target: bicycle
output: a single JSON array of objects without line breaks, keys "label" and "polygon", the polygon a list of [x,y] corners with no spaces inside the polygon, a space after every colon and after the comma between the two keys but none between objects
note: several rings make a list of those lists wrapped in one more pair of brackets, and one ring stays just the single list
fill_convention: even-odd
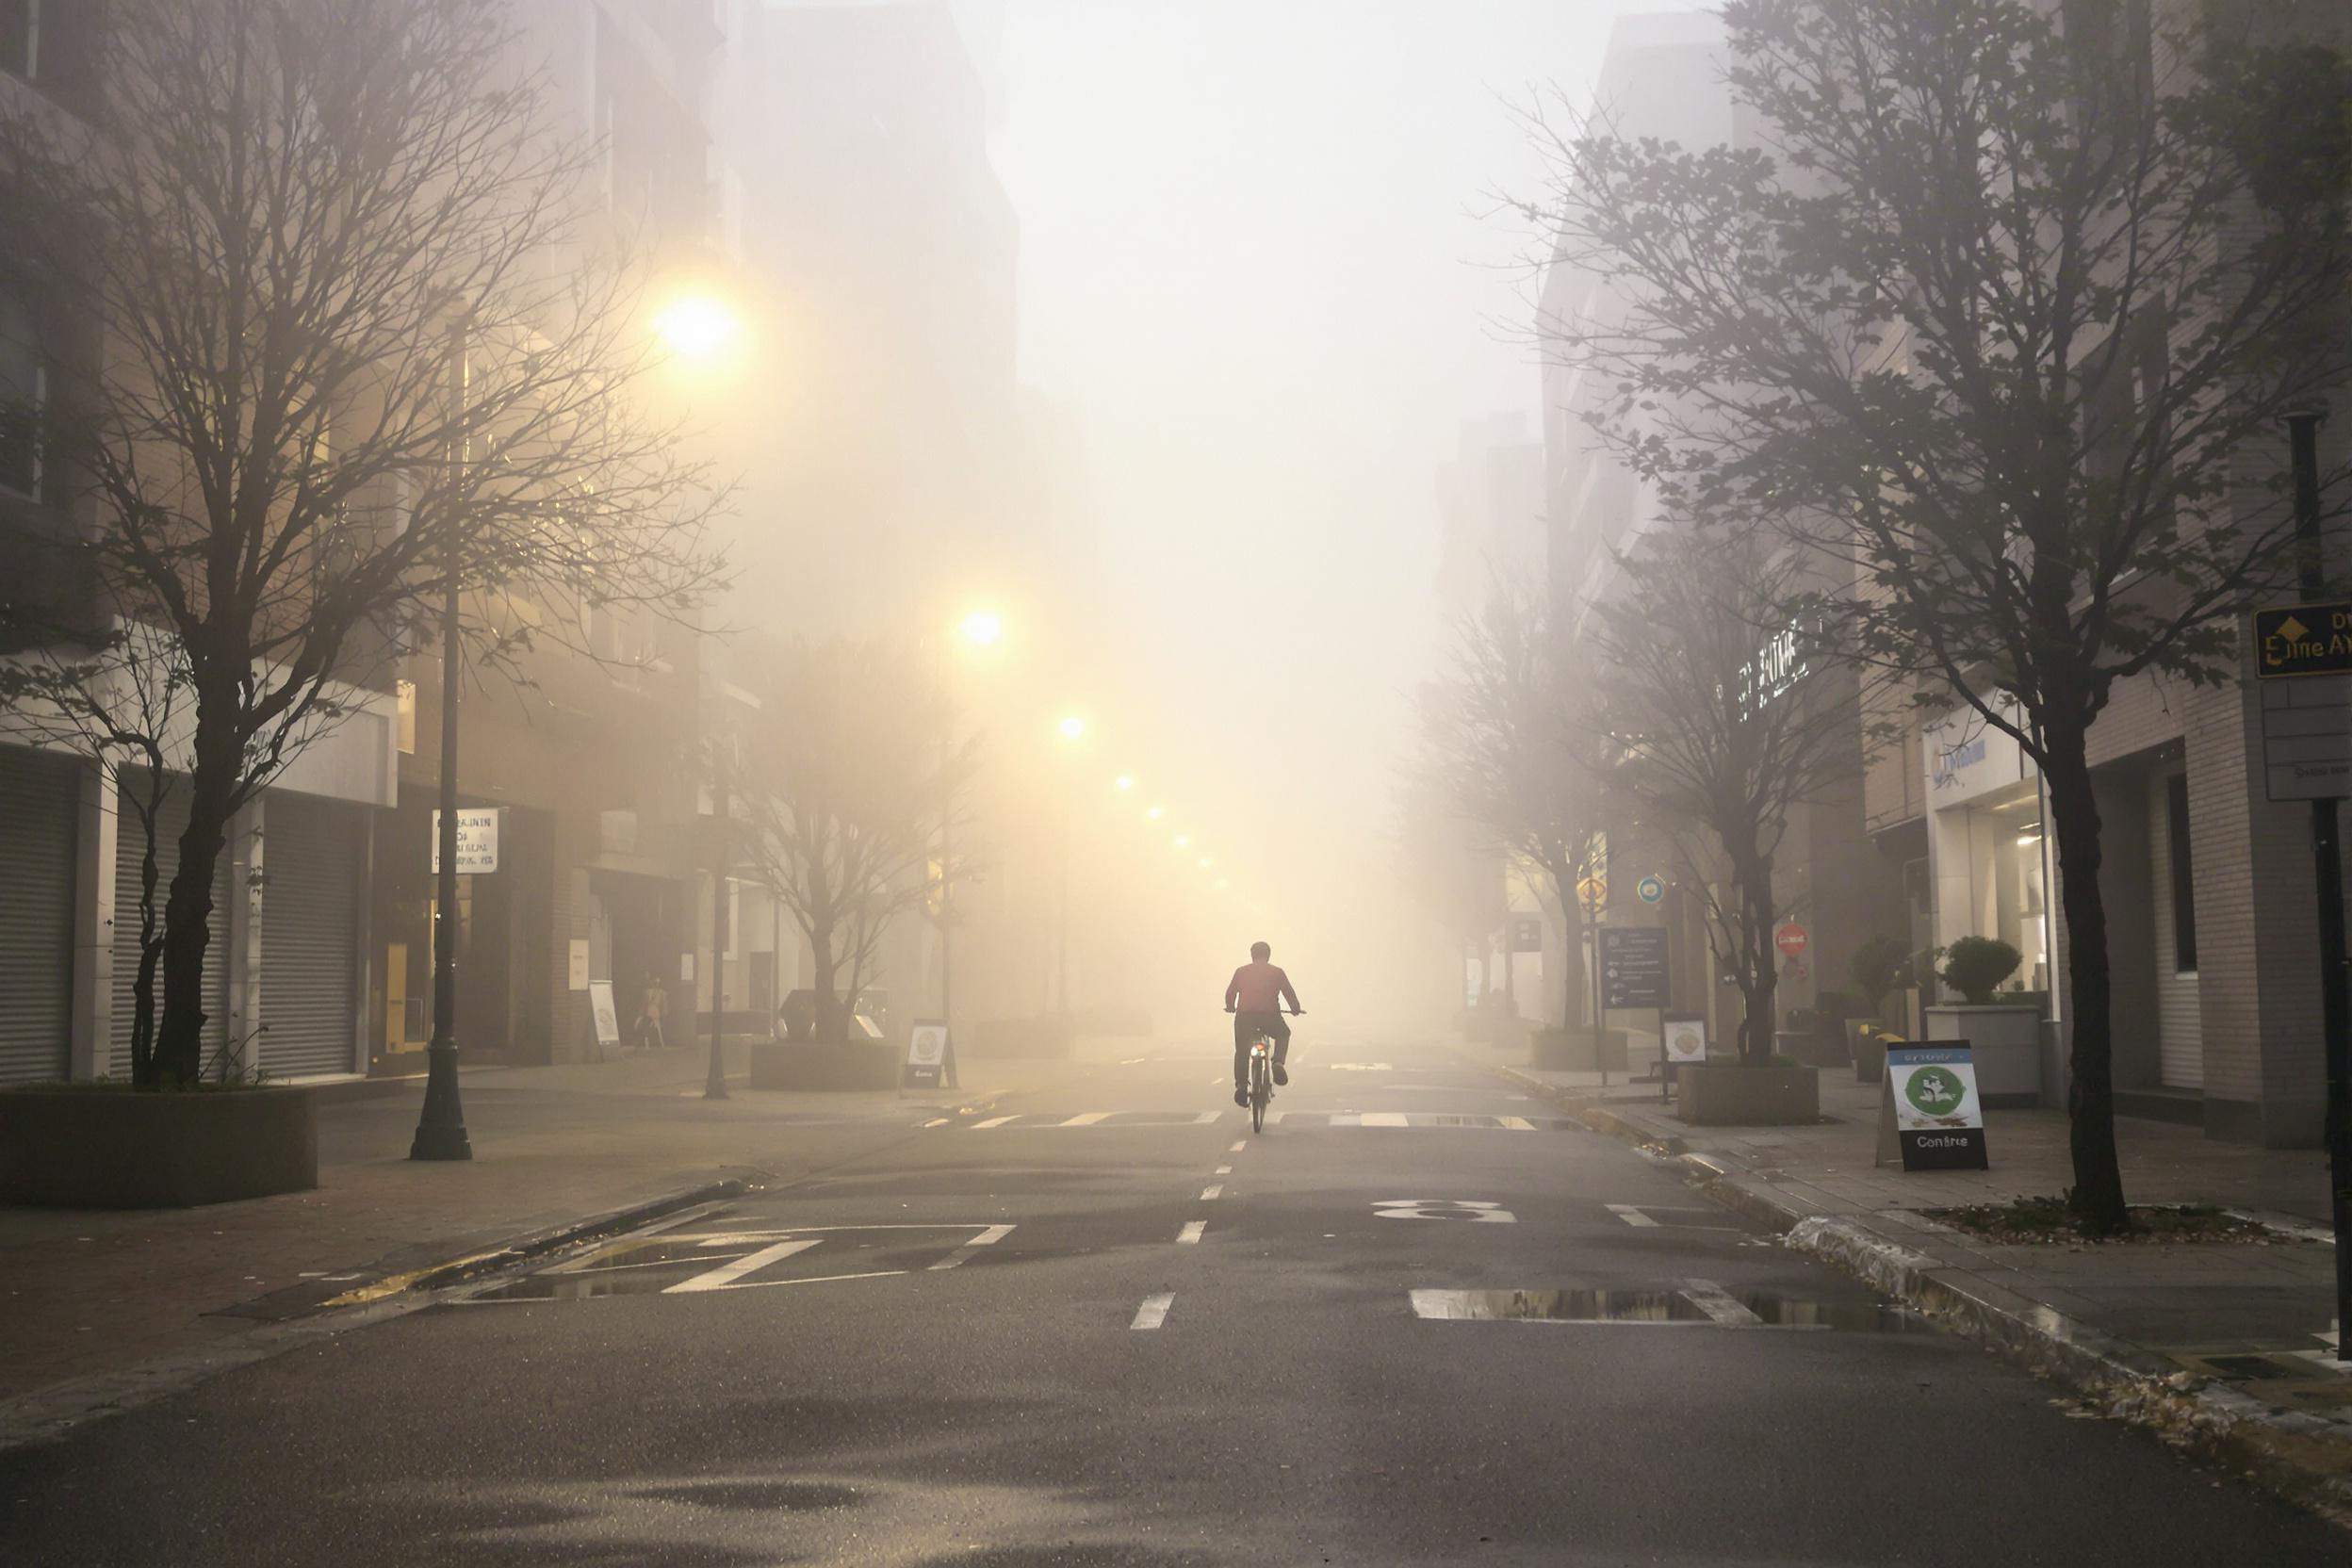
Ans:
[{"label": "bicycle", "polygon": [[[1256,1032],[1250,1050],[1250,1076],[1249,1098],[1253,1134],[1262,1133],[1266,1110],[1273,1096],[1272,1067],[1273,1037],[1261,1027]],[[1302,1015],[1294,1011],[1294,1017]]]}]

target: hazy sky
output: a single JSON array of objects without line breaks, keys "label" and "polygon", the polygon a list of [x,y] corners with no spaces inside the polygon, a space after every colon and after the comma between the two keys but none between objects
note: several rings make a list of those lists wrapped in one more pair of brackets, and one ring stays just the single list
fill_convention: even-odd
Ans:
[{"label": "hazy sky", "polygon": [[1537,431],[1538,379],[1524,346],[1501,339],[1489,318],[1517,317],[1512,237],[1474,214],[1491,185],[1527,186],[1536,167],[1499,102],[1544,80],[1587,89],[1616,13],[1664,7],[1567,0],[977,0],[972,22],[1000,95],[993,155],[1021,220],[1021,377],[1073,410],[1084,435],[1114,654],[1152,696],[1151,714],[1103,716],[1151,726],[1152,748],[1202,758],[1201,778],[1245,767],[1259,783],[1206,804],[1224,838],[1265,858],[1283,841],[1301,871],[1348,866],[1384,878],[1390,788],[1409,730],[1408,694],[1432,664],[1435,474],[1466,417],[1519,408]]}]

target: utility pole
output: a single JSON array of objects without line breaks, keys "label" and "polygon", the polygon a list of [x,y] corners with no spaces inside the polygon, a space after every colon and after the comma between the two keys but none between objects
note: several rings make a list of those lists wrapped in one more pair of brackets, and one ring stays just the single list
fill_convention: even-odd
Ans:
[{"label": "utility pole", "polygon": [[427,1049],[428,1074],[425,1097],[410,1154],[411,1160],[470,1160],[472,1153],[461,1106],[454,1021],[456,954],[459,920],[457,782],[461,676],[461,510],[455,501],[463,487],[468,315],[461,311],[451,330],[449,366],[451,429],[449,458],[449,514],[441,546],[445,575],[442,626],[442,685],[434,932],[433,1032]]},{"label": "utility pole", "polygon": [[[2345,924],[2338,801],[2331,796],[2310,801],[2316,889],[2316,927],[2320,949],[2326,1082],[2325,1137],[2328,1152],[2335,1247],[2337,1360],[2352,1364],[2352,995],[2347,992]],[[2324,415],[2309,410],[2288,417],[2301,597],[2307,603],[2321,601],[2326,588],[2316,433]]]}]

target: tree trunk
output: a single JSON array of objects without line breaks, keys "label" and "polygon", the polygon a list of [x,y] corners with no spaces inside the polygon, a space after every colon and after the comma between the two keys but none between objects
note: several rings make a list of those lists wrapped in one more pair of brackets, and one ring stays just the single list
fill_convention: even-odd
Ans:
[{"label": "tree trunk", "polygon": [[2085,736],[2046,730],[2044,773],[2057,850],[2062,904],[2066,923],[2072,1026],[2068,1102],[2073,1184],[2068,1201],[2082,1228],[2094,1234],[2119,1233],[2129,1221],[2115,1135],[2112,1081],[2111,991],[2104,904],[2098,878],[2101,860],[2100,826],[2086,758]]},{"label": "tree trunk", "polygon": [[180,856],[166,904],[162,958],[164,995],[155,1048],[155,1070],[158,1080],[196,1083],[204,1071],[203,1037],[207,1019],[204,960],[210,943],[214,878],[233,810],[232,795],[242,760],[240,742],[221,723],[206,719],[201,707],[190,780],[190,816],[180,839]]},{"label": "tree trunk", "polygon": [[1773,908],[1772,861],[1769,856],[1753,856],[1740,873],[1743,961],[1743,1013],[1741,1055],[1749,1065],[1761,1066],[1768,1062],[1775,1044],[1777,964],[1771,927]]},{"label": "tree trunk", "polygon": [[841,962],[835,947],[836,928],[831,922],[812,922],[809,930],[812,951],[816,996],[815,1038],[816,1042],[840,1044],[846,1039],[845,1021],[835,983]]},{"label": "tree trunk", "polygon": [[1561,974],[1562,1031],[1575,1029],[1580,1021],[1583,927],[1580,902],[1576,895],[1576,879],[1573,866],[1551,868],[1562,912],[1563,939]]},{"label": "tree trunk", "polygon": [[157,1000],[155,988],[163,948],[156,893],[159,880],[158,855],[155,830],[155,812],[152,806],[141,817],[142,847],[140,866],[139,935],[139,959],[133,987],[132,1050],[132,1077],[135,1089],[148,1090],[160,1086],[155,1045]]}]

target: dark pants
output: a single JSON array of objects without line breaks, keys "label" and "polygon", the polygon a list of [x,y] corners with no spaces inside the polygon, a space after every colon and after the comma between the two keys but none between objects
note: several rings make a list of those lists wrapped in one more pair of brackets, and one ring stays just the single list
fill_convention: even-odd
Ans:
[{"label": "dark pants", "polygon": [[1274,1060],[1278,1066],[1285,1062],[1291,1036],[1286,1020],[1282,1013],[1239,1012],[1235,1015],[1233,1072],[1235,1088],[1242,1089],[1248,1086],[1249,1053],[1260,1032],[1270,1036],[1274,1041]]}]

